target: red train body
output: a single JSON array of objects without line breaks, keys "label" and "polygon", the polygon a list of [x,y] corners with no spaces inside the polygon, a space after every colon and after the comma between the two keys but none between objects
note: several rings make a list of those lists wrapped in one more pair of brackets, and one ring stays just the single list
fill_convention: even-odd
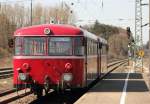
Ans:
[{"label": "red train body", "polygon": [[19,29],[14,33],[15,41],[15,54],[13,59],[14,71],[14,86],[18,88],[22,88],[29,87],[40,96],[44,88],[47,93],[51,89],[58,90],[58,91],[67,89],[87,87],[91,82],[97,78],[100,78],[102,74],[107,72],[107,42],[103,39],[92,34],[82,29],[76,27],[65,25],[56,25],[52,24],[50,25],[41,25],[28,27]]}]

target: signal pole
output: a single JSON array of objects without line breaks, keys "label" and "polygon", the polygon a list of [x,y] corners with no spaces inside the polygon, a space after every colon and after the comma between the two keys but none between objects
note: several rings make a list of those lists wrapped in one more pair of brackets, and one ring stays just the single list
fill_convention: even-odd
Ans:
[{"label": "signal pole", "polygon": [[143,48],[143,44],[142,29],[142,9],[143,3],[142,5],[142,0],[135,0],[135,41],[134,52],[135,50],[134,55],[134,70],[136,71],[140,70],[138,71],[143,71],[143,55],[139,55],[142,53],[142,54],[144,53]]},{"label": "signal pole", "polygon": [[0,13],[1,11],[1,1],[0,3]]}]

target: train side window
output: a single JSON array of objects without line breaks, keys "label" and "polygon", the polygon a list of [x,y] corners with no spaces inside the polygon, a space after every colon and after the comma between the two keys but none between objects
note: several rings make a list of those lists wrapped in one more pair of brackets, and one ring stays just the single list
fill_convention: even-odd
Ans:
[{"label": "train side window", "polygon": [[87,38],[87,55],[89,55],[89,40]]},{"label": "train side window", "polygon": [[94,42],[94,55],[98,54],[97,53],[97,42]]},{"label": "train side window", "polygon": [[74,55],[84,55],[84,47],[82,43],[83,43],[82,38],[81,37],[77,37],[75,38],[74,39]]},{"label": "train side window", "polygon": [[89,40],[87,40],[87,52],[88,50],[87,55],[91,54],[90,53],[89,46]]},{"label": "train side window", "polygon": [[100,41],[99,45],[99,49],[102,49],[102,43]]},{"label": "train side window", "polygon": [[92,40],[90,40],[90,55],[92,55],[93,47],[92,48],[93,43],[92,45]]},{"label": "train side window", "polygon": [[88,55],[91,55],[91,40],[88,40]]},{"label": "train side window", "polygon": [[93,41],[91,39],[91,55],[93,55]]}]

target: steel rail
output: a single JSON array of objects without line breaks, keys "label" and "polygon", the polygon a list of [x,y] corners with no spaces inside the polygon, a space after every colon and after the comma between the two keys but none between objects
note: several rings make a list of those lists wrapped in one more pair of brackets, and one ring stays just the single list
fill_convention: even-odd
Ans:
[{"label": "steel rail", "polygon": [[0,92],[0,97],[10,94],[16,92],[16,89],[14,87],[13,89],[7,90],[1,93]]},{"label": "steel rail", "polygon": [[128,59],[124,59],[122,60],[118,60],[110,63],[109,62],[107,66],[108,68],[112,66],[121,62],[128,61]]},{"label": "steel rail", "polygon": [[0,71],[0,79],[8,78],[13,76],[13,72],[12,68],[1,68]]},{"label": "steel rail", "polygon": [[17,94],[15,89],[15,92],[14,90],[9,92],[9,93],[6,94],[5,92],[4,96],[1,96],[0,103],[1,104],[5,104],[15,101],[19,99],[27,96],[33,93],[28,89],[26,92],[25,89],[21,90],[20,90],[17,92],[21,94]]}]

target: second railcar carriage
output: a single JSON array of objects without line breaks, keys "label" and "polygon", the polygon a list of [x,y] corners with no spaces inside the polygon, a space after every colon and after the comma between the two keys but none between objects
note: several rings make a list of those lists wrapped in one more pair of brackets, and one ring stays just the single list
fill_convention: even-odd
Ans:
[{"label": "second railcar carriage", "polygon": [[107,70],[107,41],[97,36],[82,29],[75,27],[67,25],[59,25],[51,24],[49,25],[40,25],[27,27],[19,29],[14,33],[15,41],[15,54],[13,59],[14,69],[14,86],[18,88],[22,88],[29,87],[39,96],[41,96],[43,89],[47,92],[51,89],[58,90],[58,91],[67,89],[87,87],[92,81],[101,76],[103,72]]}]

